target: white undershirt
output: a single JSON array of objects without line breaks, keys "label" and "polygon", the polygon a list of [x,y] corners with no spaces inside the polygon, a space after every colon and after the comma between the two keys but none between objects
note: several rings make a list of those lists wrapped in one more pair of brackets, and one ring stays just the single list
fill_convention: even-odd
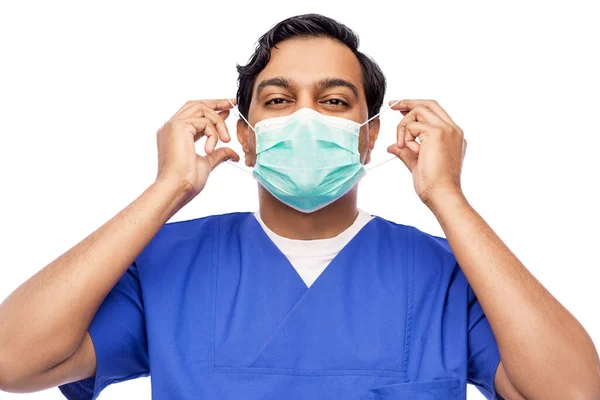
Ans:
[{"label": "white undershirt", "polygon": [[359,209],[358,215],[355,221],[351,226],[335,237],[326,239],[308,240],[298,240],[286,238],[279,235],[270,230],[264,223],[260,217],[259,211],[253,214],[271,240],[288,259],[308,287],[317,279],[331,261],[346,245],[373,217],[369,214]]}]

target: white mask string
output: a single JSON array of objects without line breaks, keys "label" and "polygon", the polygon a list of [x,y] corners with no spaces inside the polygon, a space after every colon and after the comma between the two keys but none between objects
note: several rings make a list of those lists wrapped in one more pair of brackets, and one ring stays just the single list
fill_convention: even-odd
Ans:
[{"label": "white mask string", "polygon": [[361,127],[372,121],[374,119],[378,117],[383,113],[388,111],[391,110],[392,107],[401,101],[400,99],[392,104],[387,106],[387,107],[374,116],[370,118],[362,124],[360,125]]},{"label": "white mask string", "polygon": [[[359,126],[361,127],[367,124],[378,117],[383,113],[391,110],[393,106],[400,102],[402,100],[399,100],[389,105],[377,114],[373,116]],[[231,110],[235,110],[239,118],[243,119],[252,130],[256,133],[255,129],[252,126],[249,122],[239,111],[238,107],[228,98],[229,103],[231,104],[232,108]],[[395,155],[374,165],[366,166],[364,171],[370,171],[384,164],[397,158]],[[244,169],[238,165],[234,162],[227,160],[227,163],[248,174],[252,176],[252,173]]]},{"label": "white mask string", "polygon": [[[236,105],[235,106],[229,98],[227,99],[233,108],[229,111],[235,111],[237,115],[245,121],[250,128],[254,131],[254,129],[244,116],[240,113]],[[249,171],[238,165],[238,163],[226,159],[226,163],[251,176],[252,176],[252,172]],[[220,140],[216,146],[221,147],[221,141]]]},{"label": "white mask string", "polygon": [[244,120],[251,129],[256,133],[255,129],[252,126],[249,122],[239,111],[238,107],[232,103],[233,102],[229,99],[227,99],[232,106],[235,110],[239,117]]},{"label": "white mask string", "polygon": [[[365,171],[367,172],[397,158],[394,154],[386,159],[376,164],[372,165],[368,165],[365,167]],[[386,108],[382,110],[377,114],[369,119],[361,125],[361,127],[374,119],[378,117],[383,113],[391,110],[393,106],[400,102],[402,100],[398,100],[392,104],[387,106]]]}]

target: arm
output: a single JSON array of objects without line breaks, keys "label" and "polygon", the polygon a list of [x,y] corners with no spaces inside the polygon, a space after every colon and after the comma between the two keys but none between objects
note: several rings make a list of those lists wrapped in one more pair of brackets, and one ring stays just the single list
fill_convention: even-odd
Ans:
[{"label": "arm", "polygon": [[[229,138],[223,119],[227,117],[228,111],[218,114],[215,110],[227,110],[232,107],[227,100],[187,102],[157,133],[159,162],[157,180],[143,194],[117,215],[70,250],[49,264],[13,292],[0,306],[0,390],[21,391],[33,391],[89,377],[95,374],[96,359],[88,328],[101,303],[135,259],[169,218],[201,191],[205,185],[209,174],[216,166],[228,158],[239,159],[236,153],[224,147],[215,150],[218,136],[226,142]],[[209,136],[206,146],[207,156],[196,155],[194,142],[203,136]]]},{"label": "arm", "polygon": [[578,322],[533,276],[469,204],[460,192],[450,192],[433,197],[429,205],[442,227],[460,266],[477,297],[494,333],[501,356],[502,371],[497,373],[496,380],[499,394],[506,395],[505,388],[509,383],[526,399],[592,399],[600,397],[600,371],[597,352],[591,339],[585,330]]},{"label": "arm", "polygon": [[[130,205],[70,250],[45,267],[14,291],[0,306],[0,388],[8,390],[34,390],[59,384],[50,377],[72,377],[65,366],[76,364],[79,371],[72,372],[90,376],[95,372],[95,359],[87,329],[96,311],[107,294],[158,230],[184,202],[188,196],[182,187],[167,181],[157,181]],[[73,378],[84,378],[73,374]],[[78,352],[80,346],[84,347]]]},{"label": "arm", "polygon": [[578,322],[532,275],[468,203],[460,187],[460,174],[466,146],[462,131],[436,101],[428,100],[403,100],[392,108],[400,110],[405,116],[399,125],[397,143],[389,147],[388,151],[398,156],[412,172],[416,191],[420,198],[432,211],[440,223],[455,256],[475,294],[493,331],[502,360],[497,370],[495,380],[498,393],[508,399],[600,399],[600,365],[597,352],[588,334]]}]

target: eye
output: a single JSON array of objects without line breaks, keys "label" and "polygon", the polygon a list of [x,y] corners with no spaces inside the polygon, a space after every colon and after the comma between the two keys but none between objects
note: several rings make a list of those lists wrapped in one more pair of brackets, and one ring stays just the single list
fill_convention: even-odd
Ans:
[{"label": "eye", "polygon": [[325,99],[324,103],[334,106],[344,106],[344,107],[348,106],[348,103],[340,99],[334,98],[326,100]]},{"label": "eye", "polygon": [[266,102],[265,103],[266,107],[268,105],[279,105],[288,103],[289,101],[283,98],[273,98]]}]

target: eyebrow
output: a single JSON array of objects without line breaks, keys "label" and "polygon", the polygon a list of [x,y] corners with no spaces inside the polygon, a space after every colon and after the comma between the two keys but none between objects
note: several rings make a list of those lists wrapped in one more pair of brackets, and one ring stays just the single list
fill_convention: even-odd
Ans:
[{"label": "eyebrow", "polygon": [[262,90],[269,86],[274,86],[284,88],[292,91],[295,87],[289,79],[281,77],[276,77],[274,78],[267,79],[260,82],[257,87],[257,97],[259,97]]},{"label": "eyebrow", "polygon": [[[315,88],[320,91],[337,87],[345,87],[350,89],[353,93],[355,97],[359,98],[359,92],[357,87],[351,82],[347,80],[339,78],[323,78],[314,84]],[[274,86],[284,88],[289,90],[293,90],[296,88],[290,79],[282,77],[276,77],[261,81],[257,86],[257,92],[256,96],[259,97],[262,91],[269,86]]]},{"label": "eyebrow", "polygon": [[320,91],[337,87],[344,87],[348,88],[353,92],[354,96],[358,98],[359,96],[358,88],[351,82],[347,80],[339,78],[325,78],[320,80],[315,84],[315,88]]}]

